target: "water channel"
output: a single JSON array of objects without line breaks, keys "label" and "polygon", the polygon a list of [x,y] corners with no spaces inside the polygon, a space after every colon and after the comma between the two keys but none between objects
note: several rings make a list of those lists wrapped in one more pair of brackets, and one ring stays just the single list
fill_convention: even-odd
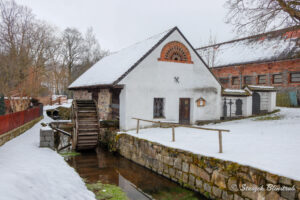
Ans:
[{"label": "water channel", "polygon": [[67,162],[73,167],[74,167],[81,177],[85,179],[89,183],[94,183],[98,181],[108,184],[113,184],[119,186],[127,195],[130,200],[147,200],[151,199],[164,200],[207,200],[206,198],[195,192],[182,188],[180,185],[173,182],[168,179],[153,172],[152,171],[134,163],[126,159],[119,155],[111,153],[100,147],[94,151],[82,152],[81,155],[68,158]]}]

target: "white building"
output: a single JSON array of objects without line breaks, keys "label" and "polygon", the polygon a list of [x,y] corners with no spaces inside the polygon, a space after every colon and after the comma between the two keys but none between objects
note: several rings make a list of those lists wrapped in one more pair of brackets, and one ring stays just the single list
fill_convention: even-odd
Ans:
[{"label": "white building", "polygon": [[276,107],[276,89],[271,86],[267,86],[249,85],[242,89],[224,89],[222,92],[222,118],[232,118],[244,116],[250,116],[274,111]]},{"label": "white building", "polygon": [[[69,86],[69,89],[74,90],[74,99],[95,99],[98,103],[99,113],[101,120],[119,118],[120,122],[120,128],[126,130],[136,128],[136,122],[132,117],[144,119],[162,121],[172,121],[182,123],[193,123],[204,120],[219,120],[221,116],[221,86],[202,59],[177,27],[175,28],[154,36],[142,42],[137,43],[131,46],[102,59],[83,74]],[[141,123],[141,126],[146,126],[150,123]]]}]

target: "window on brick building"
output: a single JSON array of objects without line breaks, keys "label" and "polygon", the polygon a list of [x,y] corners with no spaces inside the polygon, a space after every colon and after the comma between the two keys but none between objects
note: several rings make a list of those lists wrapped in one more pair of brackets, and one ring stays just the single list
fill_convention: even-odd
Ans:
[{"label": "window on brick building", "polygon": [[244,76],[244,84],[249,85],[247,84],[252,84],[252,77],[250,76]]},{"label": "window on brick building", "polygon": [[300,72],[294,72],[290,74],[290,82],[293,82],[291,83],[298,82],[296,83],[300,82]]},{"label": "window on brick building", "polygon": [[240,84],[239,77],[232,77],[232,85],[239,85]]},{"label": "window on brick building", "polygon": [[154,98],[154,105],[153,109],[154,107],[153,116],[155,118],[163,118],[164,116],[164,98]]},{"label": "window on brick building", "polygon": [[219,80],[221,84],[225,84],[229,83],[229,78],[227,77],[222,77],[224,78],[219,78]]},{"label": "window on brick building", "polygon": [[267,76],[265,75],[259,75],[258,78],[258,84],[266,84],[266,80]]},{"label": "window on brick building", "polygon": [[273,84],[280,84],[284,81],[282,79],[282,74],[274,74],[273,77]]}]

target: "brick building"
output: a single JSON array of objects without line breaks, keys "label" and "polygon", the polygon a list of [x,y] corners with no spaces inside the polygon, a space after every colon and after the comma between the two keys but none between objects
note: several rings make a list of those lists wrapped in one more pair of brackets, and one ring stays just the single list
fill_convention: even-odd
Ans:
[{"label": "brick building", "polygon": [[197,49],[197,51],[209,64],[212,71],[219,79],[224,88],[229,88],[238,89],[242,88],[246,85],[263,85],[274,86],[279,90],[279,95],[286,94],[290,100],[294,98],[299,100],[296,104],[300,105],[300,27],[298,26],[249,37],[239,39],[203,47]]}]

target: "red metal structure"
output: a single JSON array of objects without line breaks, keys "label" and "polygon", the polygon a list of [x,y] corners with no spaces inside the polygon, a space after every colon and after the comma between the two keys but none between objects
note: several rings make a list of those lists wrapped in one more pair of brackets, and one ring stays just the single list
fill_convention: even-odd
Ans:
[{"label": "red metal structure", "polygon": [[44,107],[41,106],[33,108],[18,112],[12,113],[6,115],[0,116],[0,135],[5,133],[9,131],[19,127],[39,117],[43,114],[43,108]]}]

